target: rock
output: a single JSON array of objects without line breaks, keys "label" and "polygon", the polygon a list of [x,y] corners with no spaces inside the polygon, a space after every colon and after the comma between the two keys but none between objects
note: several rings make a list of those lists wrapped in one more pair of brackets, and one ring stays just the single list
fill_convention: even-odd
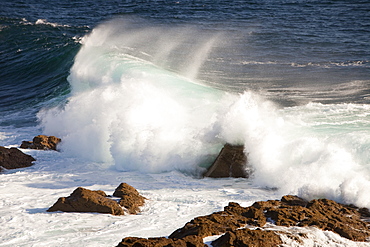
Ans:
[{"label": "rock", "polygon": [[146,198],[140,195],[138,191],[133,187],[129,185],[126,183],[121,183],[116,189],[113,194],[113,196],[121,198],[119,204],[124,207],[128,210],[130,214],[136,214],[140,212],[140,211],[139,207],[143,206]]},{"label": "rock", "polygon": [[[321,199],[313,200],[308,202],[296,196],[285,196],[280,200],[274,200],[255,202],[251,207],[242,207],[236,203],[230,203],[221,211],[205,216],[196,217],[181,228],[172,233],[169,238],[181,238],[192,235],[203,237],[222,234],[228,232],[235,234],[236,230],[247,225],[259,227],[263,226],[268,222],[280,226],[315,226],[320,229],[332,231],[340,235],[353,241],[366,241],[370,236],[369,224],[361,219],[367,212],[363,209],[357,209],[353,207],[337,203],[331,200],[325,199]],[[235,235],[230,235],[230,240]]]},{"label": "rock", "polygon": [[361,213],[357,210],[341,204],[339,204],[331,200],[325,199],[319,199],[317,200],[313,200],[308,203],[307,208],[315,213],[314,216],[307,219],[303,219],[299,224],[301,226],[309,226],[314,225],[324,230],[328,230],[333,231],[344,237],[354,241],[364,241],[368,239],[370,235],[368,222],[361,221]]},{"label": "rock", "polygon": [[[177,230],[170,235],[169,238],[183,238],[190,235],[194,235],[204,237],[223,234],[227,231],[231,231],[243,227],[247,224],[248,219],[240,214],[236,212],[230,212],[225,210],[225,211],[216,212],[210,215],[197,217],[190,221],[191,222],[186,223],[184,227]],[[239,209],[245,210],[236,203],[231,204],[239,208],[235,210],[238,212]]]},{"label": "rock", "polygon": [[265,247],[274,247],[279,246],[283,243],[279,235],[275,231],[256,229],[257,230],[252,230],[246,228],[242,229],[239,229],[231,232],[227,232],[219,238],[212,242],[212,247],[228,247],[233,246],[237,247],[242,246]]},{"label": "rock", "polygon": [[234,215],[224,211],[220,211],[222,212],[218,212],[205,216],[197,217],[185,224],[183,228],[179,229],[171,234],[168,238],[183,238],[187,236],[194,235],[199,236],[203,238],[208,236],[219,235],[225,233],[226,231],[230,231],[235,230],[246,225],[246,218],[240,215]]},{"label": "rock", "polygon": [[145,239],[147,238],[128,237],[123,239],[117,246],[118,247],[154,247],[152,246],[159,247],[204,247],[208,246],[204,244],[202,238],[197,236],[189,236],[182,239],[168,239],[164,237],[157,238],[153,238]]},{"label": "rock", "polygon": [[234,146],[229,144],[225,144],[223,148],[214,162],[209,168],[203,175],[205,177],[221,178],[222,177],[241,177],[246,178],[250,175],[247,171],[247,158],[244,152],[244,146],[242,145]]},{"label": "rock", "polygon": [[32,142],[30,141],[22,141],[20,148],[28,149],[32,149],[51,150],[57,150],[57,146],[61,141],[61,139],[54,136],[39,135],[35,137],[34,137]]},{"label": "rock", "polygon": [[124,211],[122,207],[115,201],[106,197],[106,194],[102,191],[94,191],[90,190],[80,187],[79,187],[68,197],[63,197],[59,198],[57,202],[51,207],[46,211],[51,212],[57,211],[70,212],[94,212],[111,214],[116,215],[124,215]]},{"label": "rock", "polygon": [[307,206],[308,203],[309,202],[297,196],[290,195],[286,195],[281,198],[281,202],[292,206],[303,206],[303,207]]},{"label": "rock", "polygon": [[36,161],[35,160],[32,156],[25,154],[21,151],[18,149],[13,147],[11,148],[7,148],[0,146],[0,171],[2,171],[2,167],[6,169],[12,169],[28,167],[33,165],[32,161]]},{"label": "rock", "polygon": [[292,226],[297,227],[310,226],[314,226],[320,229],[332,231],[345,238],[355,241],[367,241],[370,237],[370,224],[368,218],[366,222],[362,217],[369,215],[369,210],[362,208],[358,208],[352,205],[343,205],[327,199],[320,199],[308,201],[293,195],[287,195],[278,200],[259,201],[248,207],[242,207],[237,203],[231,202],[221,211],[209,215],[197,217],[185,224],[185,226],[175,231],[168,238],[124,238],[118,246],[122,247],[159,246],[204,246],[202,239],[209,236],[223,235],[211,243],[213,247],[246,246],[262,246],[266,247],[283,245],[281,236],[291,239],[299,244],[303,244],[302,238],[308,238],[304,233],[292,234],[288,232],[279,231],[265,230],[262,227],[267,223],[279,226]]}]

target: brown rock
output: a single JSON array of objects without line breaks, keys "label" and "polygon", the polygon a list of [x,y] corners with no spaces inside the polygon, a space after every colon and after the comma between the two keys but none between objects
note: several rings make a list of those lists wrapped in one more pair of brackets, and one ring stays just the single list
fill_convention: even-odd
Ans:
[{"label": "brown rock", "polygon": [[31,156],[23,153],[23,152],[16,148],[7,148],[0,146],[0,171],[2,171],[2,167],[6,169],[12,169],[28,167],[33,165],[32,161],[36,160]]},{"label": "brown rock", "polygon": [[111,214],[116,215],[124,215],[124,211],[120,205],[115,201],[111,199],[104,197],[107,195],[102,191],[93,191],[80,187],[79,187],[68,197],[63,197],[59,198],[57,202],[51,207],[46,211],[51,212],[57,211],[70,212],[94,212]]},{"label": "brown rock", "polygon": [[190,221],[191,222],[186,223],[184,227],[177,230],[170,235],[169,238],[183,238],[190,235],[196,235],[201,237],[205,237],[209,236],[222,234],[227,231],[231,231],[243,227],[247,224],[247,219],[241,215],[237,214],[233,214],[225,211],[220,211],[222,212],[218,212],[205,216],[197,217]]},{"label": "brown rock", "polygon": [[246,178],[250,175],[247,171],[247,158],[244,152],[244,146],[242,145],[234,146],[229,144],[225,144],[223,148],[214,162],[209,168],[203,175],[205,177],[221,178],[222,177],[242,177]]},{"label": "brown rock", "polygon": [[144,239],[138,238],[125,238],[118,246],[122,247],[159,246],[203,246],[202,237],[224,234],[216,240],[212,242],[212,246],[216,247],[263,246],[279,246],[283,244],[279,235],[284,235],[302,244],[300,237],[305,237],[304,234],[294,235],[284,232],[280,232],[265,230],[258,228],[253,230],[245,228],[247,225],[260,227],[264,226],[267,222],[280,226],[315,226],[323,230],[329,230],[353,241],[367,241],[370,237],[370,225],[369,221],[363,221],[361,217],[369,216],[369,210],[362,208],[358,208],[352,205],[343,205],[327,199],[322,199],[307,201],[296,196],[289,195],[283,196],[281,200],[274,200],[255,202],[251,207],[242,207],[237,203],[231,202],[221,211],[205,216],[197,217],[185,224],[185,226],[177,230],[170,235],[169,239],[163,238]]},{"label": "brown rock", "polygon": [[133,187],[129,185],[126,183],[121,183],[116,189],[113,194],[113,196],[121,198],[119,204],[124,207],[128,210],[130,214],[136,214],[140,211],[139,207],[143,206],[146,198],[140,195],[138,191]]},{"label": "brown rock", "polygon": [[61,141],[61,139],[54,136],[39,135],[35,137],[34,137],[32,142],[30,141],[22,141],[20,148],[29,149],[51,150],[57,150],[57,146]]},{"label": "brown rock", "polygon": [[150,238],[148,239],[144,238],[128,237],[123,239],[117,246],[118,247],[204,247],[208,246],[204,244],[202,238],[197,236],[189,236],[182,239],[168,239],[164,237],[156,238]]},{"label": "brown rock", "polygon": [[274,247],[279,246],[283,243],[279,236],[274,231],[257,229],[253,230],[248,229],[239,229],[232,232],[228,232],[226,233],[216,240],[212,242],[212,247],[231,247],[229,246],[238,247],[246,247],[250,246],[257,247]]},{"label": "brown rock", "polygon": [[367,214],[366,210],[340,204],[328,199],[319,199],[308,202],[296,196],[285,196],[280,200],[273,200],[258,202],[249,207],[242,207],[236,203],[230,203],[223,211],[214,213],[210,215],[198,217],[187,223],[181,228],[171,234],[169,238],[181,238],[191,235],[195,235],[203,237],[221,234],[229,231],[235,233],[236,230],[247,225],[262,227],[268,222],[280,226],[315,226],[323,230],[329,230],[353,241],[366,241],[370,236],[370,224],[360,218]]},{"label": "brown rock", "polygon": [[282,197],[281,202],[292,206],[301,206],[305,207],[308,203],[309,202],[297,196],[291,195],[286,195]]},{"label": "brown rock", "polygon": [[361,220],[361,213],[357,210],[341,204],[339,204],[331,200],[325,199],[320,199],[316,200],[313,200],[308,203],[307,208],[316,213],[313,218],[305,219],[300,222],[300,225],[315,225],[320,228],[324,230],[328,230],[333,231],[344,237],[354,241],[364,241],[369,238],[370,234],[369,228],[369,224]]}]

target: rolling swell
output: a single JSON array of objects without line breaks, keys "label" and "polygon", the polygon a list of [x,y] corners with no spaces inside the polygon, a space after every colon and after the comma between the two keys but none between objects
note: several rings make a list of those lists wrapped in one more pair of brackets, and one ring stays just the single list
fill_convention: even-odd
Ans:
[{"label": "rolling swell", "polygon": [[[1,120],[0,125],[16,124],[31,124],[36,121],[35,114],[41,107],[54,101],[62,98],[70,92],[68,81],[66,79],[74,57],[77,52],[80,45],[75,40],[68,32],[71,27],[65,26],[61,26],[51,23],[47,23],[39,20],[33,23],[23,19],[1,17],[0,22],[0,38],[7,42],[1,42],[0,47],[0,79],[2,83],[0,85],[0,109],[7,118]],[[23,119],[26,115],[32,121]]]}]

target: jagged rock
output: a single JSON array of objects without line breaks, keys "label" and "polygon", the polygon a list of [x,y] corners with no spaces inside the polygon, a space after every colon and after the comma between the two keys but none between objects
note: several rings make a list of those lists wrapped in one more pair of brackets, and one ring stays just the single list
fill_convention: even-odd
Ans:
[{"label": "jagged rock", "polygon": [[222,177],[242,177],[246,178],[250,175],[247,171],[247,158],[244,152],[244,146],[240,145],[234,146],[236,145],[225,144],[223,148],[214,162],[209,168],[203,175],[205,177],[221,178]]},{"label": "jagged rock", "polygon": [[[369,217],[369,210],[362,208],[358,208],[352,205],[343,205],[327,199],[320,199],[309,201],[303,199],[296,196],[289,195],[283,196],[281,200],[272,200],[255,202],[251,207],[242,207],[237,203],[231,202],[221,211],[205,216],[196,217],[181,228],[172,233],[168,238],[154,238],[150,239],[134,238],[129,237],[122,240],[118,247],[163,246],[205,246],[201,240],[205,237],[224,234],[211,243],[213,247],[245,246],[279,246],[283,244],[280,236],[283,235],[299,243],[303,243],[301,238],[306,238],[305,234],[301,234],[295,235],[285,232],[265,230],[258,227],[262,227],[267,223],[279,226],[315,226],[320,229],[333,231],[341,236],[349,239],[353,241],[367,241],[370,236],[370,223],[361,217]],[[246,228],[246,226],[257,227],[253,229]],[[196,240],[196,243],[188,241],[189,239]]]},{"label": "jagged rock", "polygon": [[303,207],[307,206],[308,203],[309,202],[299,197],[291,195],[286,195],[282,197],[281,200],[282,203],[285,203],[292,206],[303,206]]},{"label": "jagged rock", "polygon": [[128,237],[123,239],[117,246],[118,247],[173,247],[204,247],[208,246],[204,244],[202,238],[197,236],[189,236],[182,239],[168,239],[164,237],[157,238],[153,238],[145,239],[147,238]]},{"label": "jagged rock", "polygon": [[308,202],[296,196],[285,196],[280,200],[274,200],[255,202],[251,207],[242,207],[236,203],[231,203],[223,209],[224,211],[214,213],[210,215],[198,217],[185,224],[183,228],[178,229],[169,236],[171,238],[181,238],[192,235],[195,235],[203,237],[221,234],[231,231],[233,232],[247,224],[253,226],[262,227],[268,222],[280,226],[315,226],[323,230],[329,230],[353,241],[366,241],[370,236],[370,224],[360,219],[366,214],[366,210],[360,209],[337,203],[331,200],[325,199],[321,199],[313,200]]},{"label": "jagged rock", "polygon": [[226,211],[222,211],[220,212],[216,212],[210,215],[197,217],[190,221],[191,222],[186,223],[184,227],[177,230],[170,235],[169,238],[179,238],[177,239],[183,238],[187,236],[194,235],[199,236],[204,238],[204,237],[222,234],[227,231],[231,231],[243,227],[247,224],[247,218],[239,214],[234,213],[230,213]]},{"label": "jagged rock", "polygon": [[279,246],[283,243],[279,235],[275,231],[256,229],[257,230],[252,230],[246,228],[242,229],[239,229],[231,232],[227,232],[219,238],[212,242],[212,247],[228,247],[232,246],[237,247],[247,246],[260,247],[274,247]]},{"label": "jagged rock", "polygon": [[255,208],[251,207],[241,207],[238,203],[230,202],[229,205],[224,208],[224,211],[216,212],[209,215],[197,217],[185,224],[183,228],[178,229],[169,236],[171,238],[182,238],[191,235],[195,235],[203,237],[222,234],[228,231],[232,231],[243,227],[248,224],[255,226],[261,226],[265,225],[266,221],[263,212]]},{"label": "jagged rock", "polygon": [[121,198],[119,204],[124,207],[128,210],[130,214],[136,214],[140,211],[139,207],[143,206],[146,198],[140,195],[138,191],[133,187],[129,185],[126,183],[121,183],[116,189],[113,194],[113,196]]},{"label": "jagged rock", "polygon": [[51,212],[57,211],[70,212],[94,212],[111,214],[116,215],[124,215],[124,211],[122,207],[115,201],[111,199],[107,198],[105,192],[101,191],[95,191],[89,190],[81,187],[77,187],[69,197],[63,197],[59,198],[57,202],[51,207],[46,211]]},{"label": "jagged rock", "polygon": [[0,171],[2,171],[2,167],[6,169],[12,169],[28,167],[33,165],[32,161],[36,160],[31,156],[23,153],[23,152],[18,149],[13,147],[11,148],[6,148],[2,146],[0,146]]},{"label": "jagged rock", "polygon": [[33,141],[22,141],[20,148],[29,149],[53,150],[57,150],[57,146],[61,141],[61,139],[54,136],[39,135],[35,137],[34,136]]}]

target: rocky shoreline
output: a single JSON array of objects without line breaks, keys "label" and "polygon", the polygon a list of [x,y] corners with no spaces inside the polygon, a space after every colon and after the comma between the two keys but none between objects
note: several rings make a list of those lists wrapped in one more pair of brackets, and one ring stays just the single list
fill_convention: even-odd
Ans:
[{"label": "rocky shoreline", "polygon": [[326,199],[318,199],[307,201],[294,195],[286,195],[279,200],[259,201],[248,207],[242,207],[237,203],[231,202],[221,211],[209,215],[197,217],[187,223],[182,228],[175,230],[168,238],[124,238],[116,247],[151,246],[156,246],[160,247],[169,246],[206,246],[203,242],[203,238],[211,236],[220,236],[212,242],[212,247],[243,246],[259,246],[264,247],[275,246],[279,246],[283,244],[281,237],[283,235],[288,238],[293,239],[299,243],[305,236],[301,234],[295,234],[280,231],[266,230],[263,228],[267,223],[271,226],[300,227],[314,227],[326,231],[331,231],[336,233],[343,237],[353,241],[364,242],[369,240],[370,236],[370,225],[368,221],[370,216],[369,210],[365,208],[358,208],[352,205],[345,205]]},{"label": "rocky shoreline", "polygon": [[[302,244],[307,236],[304,234],[278,230],[278,227],[292,227],[296,228],[313,227],[325,231],[331,231],[346,239],[358,242],[370,242],[370,213],[368,208],[359,208],[353,205],[344,205],[328,199],[317,199],[308,201],[293,195],[287,195],[278,200],[258,201],[248,207],[243,207],[232,201],[221,211],[207,215],[194,218],[182,227],[174,231],[167,237],[147,238],[125,237],[116,247],[134,247],[147,246],[166,247],[174,246],[194,247],[207,246],[204,242],[204,238],[209,237],[213,238],[211,245],[215,247],[242,246],[282,246],[285,239],[290,239],[298,244]],[[69,197],[61,197],[46,211],[51,212],[86,212],[110,214],[120,216],[140,213],[140,209],[149,198],[144,198],[134,187],[122,182],[115,190],[113,195],[107,195],[104,191],[98,190],[94,191],[80,187],[76,188]],[[247,160],[243,146],[234,146],[226,144],[213,164],[203,175],[216,178],[221,177],[249,177],[252,171],[247,166]],[[25,154],[17,148],[10,148],[0,147],[0,170],[21,168],[31,166],[35,160],[32,156]],[[61,142],[61,138],[40,135],[34,138],[32,142],[26,141],[22,142],[21,148],[29,148],[43,150],[57,150],[57,145]]]},{"label": "rocky shoreline", "polygon": [[[196,247],[207,246],[204,242],[204,238],[212,236],[216,238],[212,243],[212,247],[245,246],[258,246],[262,247],[279,246],[283,244],[282,236],[300,243],[307,237],[303,234],[294,234],[287,231],[272,230],[266,229],[266,225],[270,228],[279,226],[300,228],[301,227],[315,227],[324,231],[331,231],[352,241],[367,242],[370,238],[370,211],[366,208],[359,208],[352,205],[344,205],[328,199],[317,199],[308,201],[293,195],[287,195],[278,200],[258,201],[248,207],[243,207],[232,201],[221,211],[204,216],[196,217],[174,232],[167,237],[148,238],[124,237],[117,247],[144,247],[148,246],[165,247],[186,247],[191,246]],[[94,191],[79,187],[68,197],[62,197],[51,207],[46,211],[51,212],[82,212],[105,213],[116,215],[136,214],[140,212],[140,207],[144,205],[146,199],[136,189],[125,183],[121,183],[113,193],[113,197],[100,190]],[[119,201],[113,198],[119,198]]]}]

